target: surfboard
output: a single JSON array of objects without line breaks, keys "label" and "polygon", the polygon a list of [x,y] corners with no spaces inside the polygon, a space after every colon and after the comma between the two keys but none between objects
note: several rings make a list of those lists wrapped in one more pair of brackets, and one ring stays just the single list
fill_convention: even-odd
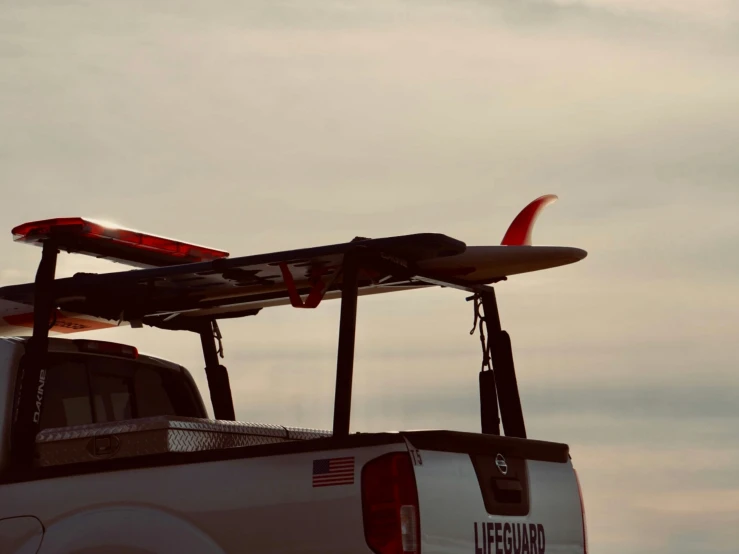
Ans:
[{"label": "surfboard", "polygon": [[[123,235],[115,234],[96,242],[88,228],[83,242],[81,233],[62,235],[71,239],[63,243],[71,251],[99,256],[105,255],[144,269],[95,275],[81,275],[55,281],[56,310],[50,322],[52,334],[68,334],[127,325],[148,325],[172,329],[186,329],[198,321],[253,315],[266,308],[288,305],[298,308],[315,309],[324,301],[340,298],[344,258],[349,252],[362,251],[369,262],[360,271],[358,294],[363,296],[438,286],[448,286],[468,290],[505,279],[510,276],[572,264],[586,257],[587,253],[580,248],[531,245],[533,226],[542,209],[557,198],[546,194],[525,207],[511,223],[500,245],[468,246],[463,242],[440,234],[426,233],[376,239],[357,238],[347,243],[232,258],[227,253],[206,249],[210,254],[190,263],[174,263],[166,256],[157,258],[147,251],[146,264],[135,258],[147,236],[150,243],[160,245],[167,240],[126,230]],[[26,336],[32,333],[34,283],[0,287],[0,336]],[[135,237],[137,242],[111,250],[112,237]],[[53,229],[54,225],[47,222],[34,228]],[[181,251],[183,243],[169,241]],[[42,239],[25,241],[40,244]],[[28,230],[35,224],[25,224]]]}]

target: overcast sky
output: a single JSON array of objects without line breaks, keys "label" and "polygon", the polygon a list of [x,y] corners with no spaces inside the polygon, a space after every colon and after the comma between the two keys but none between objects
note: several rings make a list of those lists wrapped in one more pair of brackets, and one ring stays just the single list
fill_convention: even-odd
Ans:
[{"label": "overcast sky", "polygon": [[[5,227],[40,218],[83,215],[226,249],[241,255],[412,232],[442,232],[471,244],[498,244],[509,222],[529,200],[549,192],[561,197],[540,216],[533,242],[585,248],[589,258],[572,266],[510,279],[497,287],[504,327],[511,333],[529,437],[569,443],[584,486],[591,550],[595,554],[735,553],[739,538],[739,343],[737,339],[739,258],[739,4],[734,0],[617,0],[549,1],[314,0],[29,2],[0,4],[0,220]],[[429,290],[360,300],[353,430],[429,428],[478,431],[477,375],[480,361],[478,337],[470,337],[472,310],[459,291]],[[222,324],[239,420],[331,428],[338,302],[313,311],[272,308],[255,317]],[[94,336],[131,343],[191,368],[201,387],[205,384],[198,338],[164,331],[115,329]],[[0,286],[32,279],[40,251],[11,243],[9,232],[0,244]],[[123,269],[105,263],[66,257],[59,272]]]}]

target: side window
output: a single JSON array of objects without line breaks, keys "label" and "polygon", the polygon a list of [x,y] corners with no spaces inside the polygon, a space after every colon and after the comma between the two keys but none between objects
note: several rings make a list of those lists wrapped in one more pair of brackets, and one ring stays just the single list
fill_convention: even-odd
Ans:
[{"label": "side window", "polygon": [[84,364],[70,361],[63,363],[51,365],[47,372],[46,389],[40,424],[41,429],[87,424],[93,423],[92,406],[91,407],[87,370]]}]

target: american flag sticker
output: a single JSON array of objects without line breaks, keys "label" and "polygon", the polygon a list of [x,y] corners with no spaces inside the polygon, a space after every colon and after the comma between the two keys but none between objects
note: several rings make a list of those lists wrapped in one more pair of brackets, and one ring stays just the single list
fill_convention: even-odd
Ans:
[{"label": "american flag sticker", "polygon": [[349,485],[354,483],[355,461],[355,457],[344,457],[337,458],[314,460],[313,465],[312,483],[313,487],[321,487],[343,485]]}]

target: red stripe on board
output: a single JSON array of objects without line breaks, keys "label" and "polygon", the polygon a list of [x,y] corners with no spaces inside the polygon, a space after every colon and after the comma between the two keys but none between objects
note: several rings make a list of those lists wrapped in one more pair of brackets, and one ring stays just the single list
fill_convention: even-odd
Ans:
[{"label": "red stripe on board", "polygon": [[[57,311],[55,325],[49,330],[61,333],[71,333],[115,327],[115,324],[64,315],[59,311]],[[33,320],[34,316],[32,312],[30,313],[9,315],[4,318],[8,325],[29,328],[33,328]]]}]

